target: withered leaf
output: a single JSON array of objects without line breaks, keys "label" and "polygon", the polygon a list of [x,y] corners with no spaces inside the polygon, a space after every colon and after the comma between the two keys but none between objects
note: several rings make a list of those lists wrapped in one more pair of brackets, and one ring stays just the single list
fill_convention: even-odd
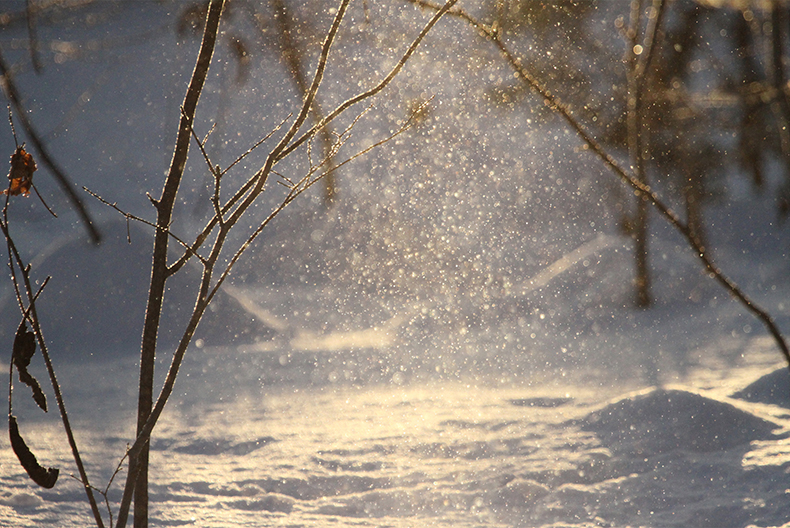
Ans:
[{"label": "withered leaf", "polygon": [[59,469],[55,468],[50,468],[46,469],[39,464],[35,456],[29,449],[19,432],[16,419],[13,415],[9,415],[9,430],[11,445],[21,464],[31,479],[39,485],[48,489],[54,487],[59,474]]},{"label": "withered leaf", "polygon": [[8,177],[10,183],[8,188],[1,192],[12,196],[20,195],[29,196],[32,184],[33,172],[38,169],[32,155],[26,152],[23,146],[19,146],[11,157],[11,168],[9,172]]},{"label": "withered leaf", "polygon": [[47,413],[47,400],[38,381],[27,370],[32,357],[35,353],[36,347],[36,340],[33,332],[28,331],[24,319],[18,328],[15,338],[13,346],[12,360],[18,371],[20,381],[24,383],[30,387],[32,391],[34,400],[43,411]]}]

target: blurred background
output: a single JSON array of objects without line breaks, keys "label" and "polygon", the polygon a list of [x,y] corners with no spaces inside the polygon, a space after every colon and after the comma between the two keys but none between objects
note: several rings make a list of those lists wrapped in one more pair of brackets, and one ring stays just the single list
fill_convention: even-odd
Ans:
[{"label": "blurred background", "polygon": [[[763,327],[709,278],[682,238],[659,216],[642,208],[633,195],[547,106],[518,80],[496,48],[460,17],[450,15],[436,26],[394,82],[367,106],[358,105],[276,168],[281,181],[299,179],[353,123],[341,150],[328,161],[336,165],[394,132],[413,115],[413,129],[337,170],[278,216],[237,266],[199,329],[195,349],[239,352],[259,367],[255,375],[272,384],[401,383],[435,377],[497,383],[527,382],[564,375],[601,382],[620,378],[655,384],[682,378],[689,368],[705,364],[739,365],[747,340],[766,335]],[[651,23],[661,22],[641,94],[643,178],[679,213],[725,271],[774,316],[785,331],[790,329],[786,217],[790,192],[790,109],[785,71],[790,25],[783,3],[677,0],[658,11],[646,2],[510,1],[458,4],[481,23],[497,28],[506,46],[620,162],[629,167],[628,90]],[[83,185],[128,212],[153,221],[156,215],[146,195],[159,196],[172,153],[180,106],[199,45],[207,3],[202,1],[0,1],[0,54],[28,119],[83,201],[103,240],[97,246],[15,117],[17,134],[38,161],[35,185],[60,218],[53,219],[35,196],[10,200],[11,230],[38,280],[53,276],[37,306],[56,364],[137,357],[150,267],[152,228],[132,222],[82,191]],[[325,2],[230,0],[195,126],[213,163],[225,168],[297,110],[309,83],[332,11]],[[386,75],[433,11],[409,1],[376,3],[352,2],[317,98],[324,114]],[[193,142],[172,231],[190,241],[212,215],[213,178]],[[171,283],[161,335],[163,359],[180,335],[194,301],[195,267]],[[287,189],[271,180],[266,195],[237,234],[225,259],[282,199]],[[223,199],[258,169],[281,131],[228,172]],[[9,348],[20,317],[8,280],[1,289],[0,342]],[[9,125],[0,125],[0,152],[10,156],[16,145]]]}]

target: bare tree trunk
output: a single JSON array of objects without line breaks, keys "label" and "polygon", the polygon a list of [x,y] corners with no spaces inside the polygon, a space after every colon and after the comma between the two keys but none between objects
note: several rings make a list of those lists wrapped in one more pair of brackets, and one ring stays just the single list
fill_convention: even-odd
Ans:
[{"label": "bare tree trunk", "polygon": [[635,217],[634,233],[635,247],[635,303],[637,307],[643,308],[651,305],[651,297],[650,295],[651,283],[648,254],[648,202],[639,197],[637,204],[637,209]]},{"label": "bare tree trunk", "polygon": [[[631,18],[628,32],[629,46],[626,57],[628,76],[628,99],[627,103],[628,145],[635,176],[643,185],[648,185],[645,167],[646,138],[643,133],[642,79],[644,72],[639,72],[639,55],[645,51],[639,43],[641,39],[642,12],[644,8],[642,0],[634,0],[631,4]],[[635,304],[639,307],[646,307],[651,304],[650,289],[650,272],[648,262],[648,202],[638,195],[634,217],[632,235],[634,239],[635,277],[634,281],[635,291]]]},{"label": "bare tree trunk", "polygon": [[784,63],[785,45],[786,36],[788,27],[788,8],[785,1],[774,0],[771,15],[772,35],[772,78],[774,87],[776,91],[776,99],[772,105],[773,112],[776,116],[778,133],[780,138],[780,144],[785,166],[785,181],[779,192],[779,209],[780,215],[786,215],[790,207],[790,129],[790,94],[788,94],[786,74]]},{"label": "bare tree trunk", "polygon": [[708,251],[706,240],[702,208],[705,190],[704,179],[704,175],[691,164],[693,166],[686,171],[686,184],[683,189],[683,194],[686,207],[686,218],[688,227],[691,234],[697,241],[699,245]]},{"label": "bare tree trunk", "polygon": [[[140,434],[150,415],[152,407],[155,358],[158,332],[166,282],[170,274],[167,264],[169,230],[178,189],[187,159],[190,139],[190,123],[193,118],[212,58],[224,0],[211,0],[199,57],[183,104],[184,114],[181,119],[175,149],[168,176],[160,199],[153,202],[157,211],[157,227],[154,244],[151,281],[142,338],[139,387],[137,431]],[[145,445],[137,459],[130,459],[130,474],[137,474],[134,499],[134,528],[148,528],[148,475],[149,445]]]},{"label": "bare tree trunk", "polygon": [[775,0],[772,11],[772,61],[773,73],[772,78],[774,86],[777,92],[776,96],[780,111],[779,113],[780,131],[783,151],[786,157],[790,157],[790,130],[787,129],[787,125],[790,121],[790,104],[786,84],[786,74],[784,64],[784,49],[788,23],[788,16],[787,7],[784,1]]}]

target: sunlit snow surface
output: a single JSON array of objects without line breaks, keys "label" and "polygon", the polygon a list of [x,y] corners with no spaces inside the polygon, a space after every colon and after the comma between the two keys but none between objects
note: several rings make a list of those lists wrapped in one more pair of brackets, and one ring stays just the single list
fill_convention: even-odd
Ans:
[{"label": "sunlit snow surface", "polygon": [[[750,360],[736,369],[699,368],[690,372],[684,386],[633,392],[625,385],[604,388],[541,378],[497,387],[497,383],[431,380],[417,385],[384,384],[364,387],[347,384],[329,384],[296,390],[280,385],[266,386],[264,369],[288,369],[272,353],[213,349],[195,350],[185,368],[177,396],[156,431],[152,446],[152,526],[508,526],[775,526],[790,522],[787,494],[790,445],[781,428],[790,426],[790,412],[777,405],[732,399],[726,396],[770,371],[776,357],[769,341],[757,338],[750,343]],[[61,480],[53,490],[37,489],[22,472],[9,448],[0,451],[0,526],[87,526],[90,514],[78,483],[67,475],[75,472],[58,423],[39,420],[34,409],[21,411],[20,428],[43,464],[61,467]],[[130,432],[133,365],[122,362],[65,369],[61,377],[72,406],[77,435],[96,486],[103,488]],[[328,375],[318,355],[305,353],[322,371],[317,377]],[[118,484],[110,491],[110,501],[119,499]],[[24,388],[17,388],[17,400],[23,400]]]}]

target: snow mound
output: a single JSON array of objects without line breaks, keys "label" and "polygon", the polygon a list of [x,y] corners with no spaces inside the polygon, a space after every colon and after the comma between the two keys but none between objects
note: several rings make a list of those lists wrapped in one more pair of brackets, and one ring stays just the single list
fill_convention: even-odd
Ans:
[{"label": "snow mound", "polygon": [[624,398],[588,415],[583,420],[582,430],[594,432],[605,446],[617,452],[627,452],[639,455],[661,454],[676,450],[695,452],[711,452],[727,450],[747,444],[754,440],[767,440],[776,438],[774,431],[779,425],[740,409],[729,403],[705,397],[699,394],[682,390],[654,389]]},{"label": "snow mound", "polygon": [[555,408],[565,405],[573,401],[573,398],[567,397],[556,397],[552,398],[548,397],[532,397],[534,398],[514,399],[509,400],[509,403],[514,406],[525,407]]},{"label": "snow mound", "polygon": [[[45,294],[37,305],[50,349],[64,352],[72,356],[91,355],[106,359],[114,353],[130,351],[137,355],[146,306],[148,285],[150,277],[150,234],[138,227],[130,228],[132,242],[127,241],[126,224],[121,221],[100,225],[104,238],[101,246],[93,246],[86,243],[82,235],[58,239],[34,258],[32,264],[40,276],[51,275],[57,286]],[[221,345],[238,342],[252,342],[257,338],[272,337],[272,330],[245,310],[235,298],[221,290],[217,294],[218,303],[208,310],[195,336],[208,345]],[[158,335],[162,346],[174,346],[180,338],[180,333],[195,302],[195,280],[201,272],[198,266],[189,266],[169,282],[162,315],[163,324]],[[20,320],[19,310],[10,288],[0,288],[0,336],[14,336]]]},{"label": "snow mound", "polygon": [[272,442],[277,441],[272,437],[262,437],[255,440],[242,442],[233,442],[223,438],[215,439],[192,439],[185,443],[164,439],[156,439],[152,444],[152,450],[159,450],[164,451],[169,450],[179,453],[191,455],[211,455],[230,454],[240,456],[246,455],[263,447]]},{"label": "snow mound", "polygon": [[8,496],[0,496],[0,505],[8,506],[19,509],[32,509],[40,507],[42,504],[41,498],[33,494],[24,492],[20,493],[8,494]]},{"label": "snow mound", "polygon": [[226,503],[227,507],[250,511],[260,511],[290,513],[293,509],[295,500],[287,496],[275,494],[266,494],[263,498],[257,499],[245,499]]},{"label": "snow mound", "polygon": [[763,376],[743,389],[733,394],[732,397],[752,402],[764,403],[776,405],[784,407],[790,407],[790,371],[785,367],[781,367],[770,373]]}]

